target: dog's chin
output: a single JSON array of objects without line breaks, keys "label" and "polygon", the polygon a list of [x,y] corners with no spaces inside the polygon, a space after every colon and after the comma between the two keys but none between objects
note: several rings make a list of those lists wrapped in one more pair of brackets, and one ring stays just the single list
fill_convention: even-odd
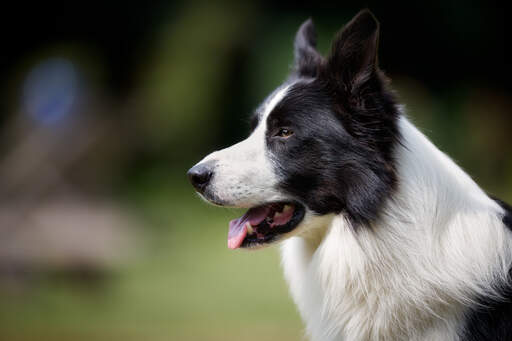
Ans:
[{"label": "dog's chin", "polygon": [[273,201],[250,207],[238,205],[234,203],[220,199],[219,197],[210,193],[204,193],[199,196],[207,202],[216,206],[236,208],[249,208],[242,217],[233,220],[229,223],[228,242],[229,249],[259,249],[275,243],[293,234],[294,230],[298,227],[303,220],[307,209],[301,204],[293,200],[287,201]]}]

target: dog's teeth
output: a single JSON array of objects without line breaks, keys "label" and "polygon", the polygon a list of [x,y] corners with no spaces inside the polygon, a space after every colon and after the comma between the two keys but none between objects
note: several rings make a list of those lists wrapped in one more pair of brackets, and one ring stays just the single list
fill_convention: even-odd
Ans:
[{"label": "dog's teeth", "polygon": [[283,213],[288,212],[294,208],[290,205],[285,205],[283,211]]},{"label": "dog's teeth", "polygon": [[278,212],[276,211],[273,217],[273,220],[275,220],[279,218],[279,217],[283,215],[283,214],[282,212]]},{"label": "dog's teeth", "polygon": [[246,224],[247,232],[249,235],[254,233],[254,230],[250,223],[251,222],[247,222]]}]

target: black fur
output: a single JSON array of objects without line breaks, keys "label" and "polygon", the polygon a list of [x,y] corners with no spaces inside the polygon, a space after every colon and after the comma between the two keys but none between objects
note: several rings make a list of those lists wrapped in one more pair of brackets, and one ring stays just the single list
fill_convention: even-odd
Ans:
[{"label": "black fur", "polygon": [[[489,340],[498,341],[507,341],[512,340],[512,271],[509,271],[510,284],[506,287],[502,289],[502,299],[499,300],[486,298],[480,298],[478,301],[479,305],[466,314],[466,322],[461,332],[461,340],[468,341],[485,341]],[[493,198],[505,210],[505,214],[502,219],[505,226],[512,230],[512,207],[499,199]]]},{"label": "black fur", "polygon": [[[395,186],[396,176],[392,150],[400,139],[397,124],[398,115],[393,95],[386,87],[386,80],[377,66],[377,43],[379,27],[377,21],[369,11],[361,11],[335,38],[330,56],[325,60],[315,49],[314,28],[310,19],[300,27],[295,44],[295,67],[290,80],[298,81],[289,88],[287,94],[276,106],[267,118],[267,143],[270,154],[282,178],[281,189],[292,195],[318,214],[337,213],[344,212],[355,225],[371,223],[376,218],[383,203]],[[285,140],[277,135],[281,128],[287,128],[295,133]]]},{"label": "black fur", "polygon": [[503,201],[499,199],[493,197],[494,200],[504,209],[505,213],[505,214],[503,217],[503,222],[508,228],[512,230],[512,208],[510,205]]}]

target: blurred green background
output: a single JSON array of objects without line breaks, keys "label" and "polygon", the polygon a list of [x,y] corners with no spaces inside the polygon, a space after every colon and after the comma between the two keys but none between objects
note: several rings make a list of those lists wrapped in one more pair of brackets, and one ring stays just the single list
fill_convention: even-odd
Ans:
[{"label": "blurred green background", "polygon": [[208,153],[237,141],[247,134],[249,114],[271,90],[284,80],[291,64],[293,37],[300,23],[312,16],[319,33],[319,49],[325,53],[335,32],[359,10],[368,6],[381,21],[380,62],[405,104],[410,117],[434,142],[462,165],[488,192],[512,202],[512,160],[508,152],[511,142],[510,66],[506,59],[505,11],[486,1],[371,2],[349,1],[335,5],[320,1],[308,5],[295,2],[254,1],[232,2],[180,1],[133,2],[8,4],[0,24],[4,36],[0,64],[0,291],[0,340],[301,340],[303,327],[282,278],[277,247],[255,252],[229,251],[226,246],[228,222],[242,212],[211,207],[200,201],[186,181],[185,171]]}]

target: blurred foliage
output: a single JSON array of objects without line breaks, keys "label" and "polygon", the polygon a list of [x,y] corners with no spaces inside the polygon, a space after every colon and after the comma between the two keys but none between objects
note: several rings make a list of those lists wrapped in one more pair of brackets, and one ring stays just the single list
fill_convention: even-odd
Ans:
[{"label": "blurred foliage", "polygon": [[146,69],[141,71],[142,102],[147,105],[144,126],[154,144],[176,146],[187,140],[187,149],[177,148],[171,151],[175,153],[188,153],[212,138],[220,128],[216,124],[215,110],[218,100],[227,87],[226,83],[232,49],[246,37],[247,27],[244,23],[251,12],[251,7],[240,5],[235,8],[207,2],[183,9],[162,29],[155,53],[152,57],[152,62],[147,64]]}]

